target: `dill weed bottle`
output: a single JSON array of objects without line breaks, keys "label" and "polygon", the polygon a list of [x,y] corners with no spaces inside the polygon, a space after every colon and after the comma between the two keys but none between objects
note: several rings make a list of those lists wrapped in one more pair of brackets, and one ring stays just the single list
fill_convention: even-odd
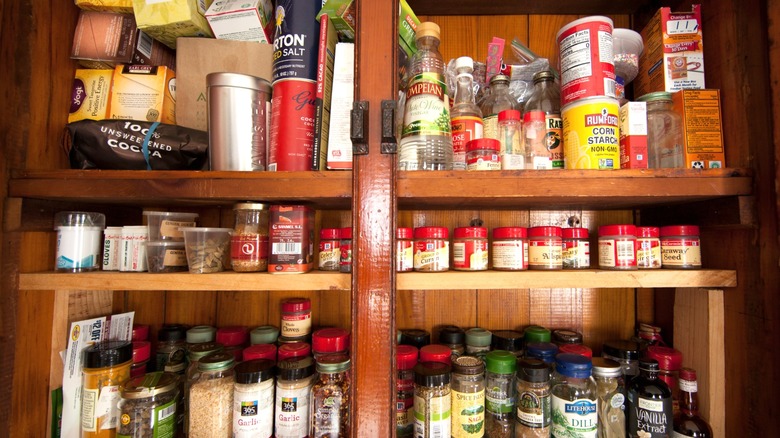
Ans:
[{"label": "dill weed bottle", "polygon": [[473,59],[465,56],[456,59],[454,68],[456,73],[456,85],[453,105],[451,111],[451,124],[453,148],[453,169],[458,170],[466,170],[466,146],[469,141],[482,138],[483,129],[482,112],[475,102],[473,82]]},{"label": "dill weed bottle", "polygon": [[559,438],[576,436],[582,438],[597,438],[597,393],[596,384],[591,375],[592,367],[590,359],[577,355],[565,353],[556,355],[556,365],[551,385],[552,397],[551,403],[552,425],[552,437]]},{"label": "dill weed bottle", "polygon": [[432,22],[423,22],[418,25],[416,31],[416,42],[418,50],[410,60],[408,71],[410,79],[406,94],[406,101],[404,109],[404,120],[398,154],[398,170],[451,170],[453,166],[453,151],[449,107],[449,102],[444,75],[444,64],[442,56],[438,50],[440,33],[439,26]]}]

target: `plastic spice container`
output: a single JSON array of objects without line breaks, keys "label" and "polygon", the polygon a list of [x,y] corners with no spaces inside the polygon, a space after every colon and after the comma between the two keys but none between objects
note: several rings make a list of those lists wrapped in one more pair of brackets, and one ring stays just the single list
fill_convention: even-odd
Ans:
[{"label": "plastic spice container", "polygon": [[430,344],[431,338],[429,332],[424,330],[418,329],[406,329],[401,331],[401,334],[399,344],[412,345],[419,349],[426,345]]},{"label": "plastic spice container", "polygon": [[225,346],[224,351],[231,353],[234,355],[236,361],[240,361],[242,356],[242,350],[248,343],[248,333],[245,327],[239,326],[230,326],[217,329],[216,336],[216,342]]},{"label": "plastic spice container", "polygon": [[414,267],[413,232],[412,228],[398,227],[396,233],[396,272],[409,272],[413,271]]},{"label": "plastic spice container", "polygon": [[353,248],[352,231],[352,227],[340,228],[340,253],[339,272],[348,273],[352,272],[353,257],[352,248]]},{"label": "plastic spice container", "polygon": [[449,230],[445,227],[420,227],[414,229],[414,270],[424,272],[440,272],[449,270]]},{"label": "plastic spice container", "polygon": [[274,413],[274,372],[275,362],[267,359],[255,359],[235,365],[235,383],[233,397],[233,437],[249,437],[268,438],[273,435]]},{"label": "plastic spice container", "polygon": [[528,437],[550,437],[551,418],[550,369],[542,360],[525,358],[518,363],[515,382],[517,402],[516,414],[515,437],[523,438]]},{"label": "plastic spice container", "polygon": [[276,343],[280,332],[279,328],[271,325],[267,325],[261,326],[255,328],[250,331],[250,344],[271,344]]},{"label": "plastic spice container", "polygon": [[119,426],[116,430],[118,437],[130,437],[137,438],[175,436],[176,430],[176,412],[181,410],[179,406],[179,377],[175,374],[160,372],[156,372],[132,378],[121,386],[120,390],[121,398],[118,405],[120,414]]},{"label": "plastic spice container", "polygon": [[77,272],[97,270],[102,265],[101,252],[103,230],[105,226],[105,214],[90,212],[69,211],[56,213],[54,221],[54,228],[57,232],[55,267],[56,271],[71,272]]},{"label": "plastic spice container", "polygon": [[599,227],[599,266],[601,269],[616,270],[630,270],[637,269],[637,262],[636,227],[633,225],[607,225]]},{"label": "plastic spice container", "polygon": [[277,359],[280,360],[303,357],[311,355],[311,347],[308,343],[304,342],[295,342],[293,343],[288,343],[280,345],[277,350]]},{"label": "plastic spice container", "polygon": [[493,269],[511,271],[528,269],[528,249],[527,229],[523,227],[499,227],[493,229],[493,241],[491,249]]},{"label": "plastic spice container", "polygon": [[246,361],[250,360],[259,359],[266,359],[273,360],[275,363],[277,360],[277,349],[276,345],[272,344],[254,344],[256,345],[251,345],[243,350],[242,355],[242,360]]},{"label": "plastic spice container", "polygon": [[210,438],[232,438],[232,422],[234,382],[234,355],[224,352],[216,352],[203,357],[198,364],[198,372],[190,382],[188,394],[188,437],[193,438],[203,437]]},{"label": "plastic spice container", "polygon": [[311,350],[315,360],[325,354],[341,353],[348,354],[350,346],[350,332],[341,328],[323,328],[315,331],[312,335],[312,341]]},{"label": "plastic spice container", "polygon": [[660,231],[658,227],[636,227],[637,247],[637,265],[638,269],[657,269],[662,267],[661,247],[660,238]]},{"label": "plastic spice container", "polygon": [[396,388],[396,438],[409,438],[414,436],[414,419],[412,413],[408,412],[413,408],[414,402],[414,368],[418,361],[418,349],[409,345],[400,345],[396,347],[396,367],[397,371]]},{"label": "plastic spice container", "polygon": [[679,226],[669,226],[661,227],[660,232],[662,263],[662,268],[681,269],[698,269],[702,267],[699,231],[699,227],[692,225],[683,225]]},{"label": "plastic spice container", "polygon": [[524,334],[520,332],[512,330],[501,330],[497,331],[493,331],[491,339],[491,350],[502,350],[507,351],[517,357],[521,357],[523,354],[523,342]]},{"label": "plastic spice container", "polygon": [[559,346],[559,347],[565,344],[582,344],[583,340],[582,334],[572,330],[564,329],[557,329],[553,330],[551,334],[552,342]]},{"label": "plastic spice container", "polygon": [[415,383],[414,390],[414,406],[415,436],[424,438],[445,437],[451,436],[451,423],[450,419],[452,410],[451,399],[451,369],[450,365],[434,362],[420,362],[414,368]]},{"label": "plastic spice container", "polygon": [[320,231],[319,254],[319,258],[318,269],[324,271],[339,271],[340,255],[340,242],[341,236],[339,228],[324,228]]},{"label": "plastic spice container", "polygon": [[484,436],[485,408],[485,363],[478,358],[470,356],[461,356],[452,360],[451,390],[452,394],[451,421],[452,437],[480,437]]},{"label": "plastic spice container", "polygon": [[592,359],[592,373],[596,383],[598,398],[598,436],[605,438],[622,438],[626,437],[625,406],[625,398],[626,388],[620,364],[612,360],[597,357]]},{"label": "plastic spice container", "polygon": [[348,355],[340,354],[322,356],[315,366],[320,377],[312,387],[310,415],[311,419],[311,431],[310,436],[314,438],[350,436],[351,432],[351,419],[350,410],[351,388],[350,359]]},{"label": "plastic spice container", "polygon": [[280,335],[284,337],[302,337],[310,335],[312,322],[311,319],[311,301],[307,298],[290,298],[281,302],[281,318]]},{"label": "plastic spice container", "polygon": [[114,437],[119,420],[119,410],[117,406],[120,397],[119,386],[130,378],[130,369],[132,362],[132,344],[128,341],[108,341],[94,344],[84,350],[84,364],[82,373],[81,414],[81,423],[82,437]]},{"label": "plastic spice container", "polygon": [[217,330],[215,327],[204,325],[200,325],[191,328],[186,331],[186,341],[189,346],[196,344],[208,342],[214,342],[215,340]]},{"label": "plastic spice container", "polygon": [[478,357],[484,360],[485,355],[489,352],[492,338],[492,333],[488,330],[477,327],[466,330],[465,335],[465,354]]},{"label": "plastic spice container", "polygon": [[234,272],[262,272],[267,271],[268,262],[269,228],[269,204],[250,202],[234,204],[235,224],[231,239],[231,265]]},{"label": "plastic spice container", "polygon": [[453,325],[449,325],[441,328],[439,332],[439,343],[443,344],[450,348],[451,356],[457,357],[465,353],[465,333],[462,328]]},{"label": "plastic spice container", "polygon": [[514,377],[516,369],[517,358],[513,353],[503,350],[493,350],[486,355],[485,380],[485,432],[488,437],[505,438],[512,438],[514,434],[514,412],[516,400],[515,394]]},{"label": "plastic spice container", "polygon": [[151,344],[147,341],[132,341],[132,363],[130,371],[130,376],[133,377],[141,376],[147,373],[151,350]]},{"label": "plastic spice container", "polygon": [[454,235],[452,247],[453,261],[452,266],[454,270],[469,271],[480,271],[487,270],[488,266],[488,248],[487,229],[483,227],[459,227],[454,229]]},{"label": "plastic spice container", "polygon": [[143,324],[133,324],[132,333],[132,341],[147,341],[149,334],[149,325]]},{"label": "plastic spice container", "polygon": [[470,171],[497,170],[501,170],[501,164],[499,152],[502,144],[497,140],[492,138],[481,138],[469,141],[466,145],[467,150],[466,157],[466,168]]},{"label": "plastic spice container", "polygon": [[146,264],[148,272],[155,273],[183,272],[188,270],[188,266],[186,256],[185,245],[183,242],[169,241],[163,241],[155,242],[149,241],[145,243]]},{"label": "plastic spice container", "polygon": [[184,241],[184,237],[180,228],[183,227],[192,227],[196,226],[196,219],[200,216],[196,213],[178,212],[150,211],[146,211],[142,213],[146,219],[149,241],[153,242],[158,241]]},{"label": "plastic spice container", "polygon": [[596,436],[598,419],[597,408],[597,393],[596,384],[591,375],[592,365],[590,359],[578,355],[566,354],[560,354],[556,356],[555,369],[551,383],[551,399],[552,433],[555,437],[572,436]]},{"label": "plastic spice container", "polygon": [[681,352],[673,348],[660,346],[648,346],[644,356],[649,359],[653,359],[657,361],[659,366],[658,378],[666,383],[671,390],[676,412],[679,389],[679,372],[682,367],[683,361],[683,356]]},{"label": "plastic spice container", "polygon": [[156,370],[163,370],[167,363],[175,363],[184,362],[186,357],[186,327],[179,325],[165,325],[157,332],[158,342],[156,348]]},{"label": "plastic spice container", "polygon": [[584,345],[580,344],[564,344],[559,346],[558,353],[564,353],[575,354],[583,356],[589,358],[593,358],[592,349]]},{"label": "plastic spice container", "polygon": [[278,373],[276,382],[275,427],[274,434],[276,438],[297,438],[308,436],[310,426],[309,421],[310,393],[315,377],[315,366],[312,357],[282,360],[277,363]]},{"label": "plastic spice container", "polygon": [[540,326],[536,325],[532,325],[525,328],[524,333],[524,340],[526,345],[533,342],[551,342],[551,334],[550,330]]},{"label": "plastic spice container", "polygon": [[529,243],[528,262],[529,269],[536,270],[555,270],[562,269],[562,231],[560,227],[550,226],[540,226],[528,228]]},{"label": "plastic spice container", "polygon": [[142,272],[147,270],[147,244],[149,240],[148,229],[146,226],[124,226],[122,229],[120,244],[121,251],[120,256],[119,271],[125,271]]},{"label": "plastic spice container", "polygon": [[525,354],[526,358],[535,358],[541,360],[547,364],[551,364],[555,362],[555,357],[558,352],[558,346],[549,342],[534,342],[532,343],[527,343]]},{"label": "plastic spice container", "polygon": [[419,351],[419,358],[420,362],[438,362],[448,364],[455,359],[451,359],[452,354],[450,348],[443,344],[430,344],[422,347]]},{"label": "plastic spice container", "polygon": [[116,271],[120,269],[121,246],[121,235],[122,227],[106,227],[103,231],[104,236],[103,243],[102,270],[107,271]]},{"label": "plastic spice container", "polygon": [[562,263],[564,269],[588,269],[590,266],[590,255],[588,235],[588,228],[562,228]]},{"label": "plastic spice container", "polygon": [[638,362],[640,354],[640,346],[637,342],[622,340],[604,342],[602,349],[602,357],[613,360],[621,364],[626,381],[627,382],[632,378],[639,374]]}]

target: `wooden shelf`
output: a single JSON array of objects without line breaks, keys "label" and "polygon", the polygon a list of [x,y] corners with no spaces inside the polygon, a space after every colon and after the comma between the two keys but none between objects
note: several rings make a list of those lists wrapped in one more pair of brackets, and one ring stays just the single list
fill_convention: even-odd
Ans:
[{"label": "wooden shelf", "polygon": [[396,282],[398,290],[446,290],[491,289],[568,288],[644,288],[681,287],[685,288],[700,287],[735,287],[737,283],[736,270],[660,270],[615,271],[607,270],[589,270],[527,271],[493,271],[471,272],[462,271],[399,273]]},{"label": "wooden shelf", "polygon": [[264,291],[319,290],[351,290],[351,274],[341,273],[313,271],[305,274],[293,275],[261,273],[245,273],[225,272],[208,274],[172,273],[102,272],[82,273],[57,273],[53,272],[23,273],[19,275],[19,290],[131,290],[232,291],[251,291],[260,290]]},{"label": "wooden shelf", "polygon": [[537,0],[501,0],[490,2],[486,2],[478,0],[453,0],[445,2],[433,0],[407,0],[410,6],[417,16],[436,15],[511,15],[534,14],[568,14],[591,15],[630,14],[655,4],[649,0],[612,1],[608,0],[561,0],[557,1]]},{"label": "wooden shelf", "polygon": [[646,206],[671,204],[750,194],[752,189],[752,180],[748,171],[741,169],[716,169],[708,170],[686,169],[672,169],[632,170],[627,169],[611,171],[587,170],[531,170],[464,172],[460,171],[432,172],[420,171],[398,172],[397,196],[400,209],[468,208],[505,209],[511,208],[558,209],[578,208],[602,210],[640,208]]},{"label": "wooden shelf", "polygon": [[229,205],[237,201],[253,200],[275,203],[302,203],[321,209],[351,209],[352,171],[304,172],[237,172],[215,171],[122,171],[100,170],[60,170],[56,171],[23,171],[15,173],[9,180],[9,197],[112,204],[134,204],[170,206],[213,205]]}]

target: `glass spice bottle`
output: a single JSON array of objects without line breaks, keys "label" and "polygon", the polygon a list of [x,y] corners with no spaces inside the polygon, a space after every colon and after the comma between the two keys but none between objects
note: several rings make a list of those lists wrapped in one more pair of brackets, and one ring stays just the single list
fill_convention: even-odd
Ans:
[{"label": "glass spice bottle", "polygon": [[510,79],[507,75],[497,74],[490,79],[489,86],[489,94],[483,101],[480,106],[483,118],[483,138],[490,138],[500,140],[498,136],[498,115],[501,111],[508,110],[520,110],[518,101],[510,93],[509,87]]},{"label": "glass spice bottle", "polygon": [[591,348],[585,345],[579,344],[563,344],[558,348],[558,353],[568,353],[580,355],[590,359],[592,359],[593,355]]},{"label": "glass spice bottle", "polygon": [[175,363],[184,362],[186,355],[186,332],[187,328],[185,326],[176,324],[177,325],[163,325],[158,332],[158,340],[156,348],[156,357],[155,370],[162,371],[167,363]]},{"label": "glass spice bottle", "polygon": [[636,341],[617,340],[605,342],[602,347],[602,357],[613,360],[621,364],[624,376],[627,384],[633,378],[639,374],[639,365],[638,360],[640,356],[640,346]]},{"label": "glass spice bottle", "polygon": [[232,420],[234,381],[234,369],[235,358],[233,354],[222,351],[209,354],[201,359],[198,365],[198,372],[189,384],[188,433],[188,438],[232,438]]},{"label": "glass spice bottle", "polygon": [[532,325],[524,328],[524,340],[526,345],[533,342],[551,342],[551,333],[549,329],[536,325]]},{"label": "glass spice bottle", "polygon": [[348,354],[350,343],[350,332],[342,328],[334,327],[317,329],[312,335],[311,351],[316,361],[322,355],[338,353]]},{"label": "glass spice bottle", "polygon": [[565,344],[582,344],[583,340],[583,337],[581,333],[572,330],[564,329],[554,329],[551,334],[551,341],[560,347]]},{"label": "glass spice bottle", "polygon": [[526,169],[521,115],[519,111],[511,109],[499,112],[498,117],[498,139],[501,145],[500,150],[501,170],[517,170]]},{"label": "glass spice bottle", "polygon": [[563,269],[586,269],[590,268],[590,247],[588,237],[588,228],[562,228],[562,261]]},{"label": "glass spice bottle", "polygon": [[311,301],[307,298],[289,298],[280,303],[281,314],[280,335],[287,338],[300,338],[309,336],[311,332],[311,311]]},{"label": "glass spice bottle", "polygon": [[485,378],[484,374],[485,368],[485,363],[477,357],[469,356],[461,356],[452,360],[452,373],[451,380],[452,401],[451,438],[475,438],[485,436]]},{"label": "glass spice bottle", "polygon": [[516,411],[515,438],[549,438],[551,431],[551,414],[550,369],[545,363],[537,359],[523,359],[518,363],[515,380],[516,394]]},{"label": "glass spice bottle", "polygon": [[319,375],[317,382],[312,386],[310,410],[311,426],[310,437],[319,438],[351,437],[350,424],[351,420],[350,409],[351,387],[350,364],[350,356],[343,354],[323,355],[316,364],[316,368]]},{"label": "glass spice bottle", "polygon": [[257,344],[272,344],[276,343],[280,333],[280,331],[278,327],[270,325],[265,325],[254,328],[250,332],[250,344],[254,345]]},{"label": "glass spice bottle", "polygon": [[555,369],[551,383],[551,393],[552,437],[560,438],[572,436],[585,437],[596,437],[598,420],[597,407],[597,395],[596,384],[591,374],[592,364],[590,360],[582,356],[564,353],[556,355]]},{"label": "glass spice bottle", "polygon": [[277,360],[277,346],[273,344],[253,344],[246,348],[242,352],[242,360],[247,361],[257,359],[264,359],[273,360],[275,363]]},{"label": "glass spice bottle", "polygon": [[132,341],[132,363],[130,373],[131,377],[135,377],[142,376],[147,373],[151,349],[151,344],[147,341]]},{"label": "glass spice bottle", "polygon": [[409,272],[413,271],[414,265],[413,236],[413,232],[412,228],[404,227],[398,227],[396,234],[396,272]]},{"label": "glass spice bottle", "polygon": [[620,363],[608,359],[597,357],[592,359],[592,372],[596,383],[598,399],[597,407],[598,411],[598,438],[625,438],[626,432],[625,409],[625,384]]},{"label": "glass spice bottle", "polygon": [[672,105],[672,95],[668,92],[653,92],[641,96],[637,100],[647,102],[647,126],[648,168],[680,168],[684,167],[683,151],[682,116],[674,111]]},{"label": "glass spice bottle", "polygon": [[446,345],[450,348],[452,357],[456,357],[465,354],[465,333],[462,328],[453,325],[443,326],[439,333],[439,343]]},{"label": "glass spice bottle", "polygon": [[326,271],[339,271],[340,255],[340,228],[324,228],[320,231],[319,254],[319,262],[318,264],[319,270]]},{"label": "glass spice bottle", "polygon": [[121,399],[118,404],[120,421],[116,430],[118,438],[134,438],[171,437],[176,436],[176,412],[181,410],[179,403],[179,377],[173,374],[159,371],[132,378],[123,384],[120,389]]},{"label": "glass spice bottle", "polygon": [[308,436],[310,425],[310,411],[311,389],[316,377],[313,357],[302,357],[277,361],[278,374],[276,382],[276,393],[274,434],[275,438],[300,438]]},{"label": "glass spice bottle", "polygon": [[451,378],[451,365],[434,362],[420,362],[414,368],[415,381],[414,392],[414,414],[415,430],[414,437],[419,438],[451,437],[451,413],[452,409]]},{"label": "glass spice bottle", "polygon": [[484,361],[485,356],[490,350],[492,335],[490,331],[479,327],[475,327],[467,330],[465,334],[465,354],[468,355],[478,357]]},{"label": "glass spice bottle", "polygon": [[340,244],[339,248],[340,252],[339,272],[348,273],[352,272],[352,265],[353,261],[352,254],[352,227],[340,228]]},{"label": "glass spice bottle", "polygon": [[216,341],[224,346],[223,351],[228,352],[234,355],[236,362],[241,361],[242,350],[248,343],[249,336],[246,327],[240,326],[228,326],[218,328],[215,337]]},{"label": "glass spice bottle", "polygon": [[679,384],[678,380],[679,372],[682,366],[683,360],[683,356],[680,351],[670,347],[658,346],[648,346],[645,351],[645,357],[649,359],[653,359],[658,362],[659,366],[658,378],[666,383],[672,392],[673,408],[673,414],[677,413],[679,405],[678,403],[679,397]]},{"label": "glass spice bottle", "polygon": [[235,382],[233,400],[233,438],[270,438],[273,434],[274,412],[274,382],[273,373],[275,362],[267,359],[257,359],[239,363],[235,368]]},{"label": "glass spice bottle", "polygon": [[129,380],[132,361],[132,343],[128,341],[107,341],[96,343],[86,348],[83,353],[84,361],[82,374],[81,405],[81,438],[114,438],[119,420],[119,410],[117,406],[120,397],[119,386]]},{"label": "glass spice bottle", "polygon": [[233,232],[231,236],[231,265],[234,272],[260,272],[267,271],[268,260],[269,228],[269,208],[268,204],[252,202],[236,203],[233,208],[235,215],[235,223]]},{"label": "glass spice bottle", "polygon": [[215,341],[216,333],[217,329],[214,326],[200,325],[191,328],[186,331],[186,339],[188,352],[192,346],[202,343],[211,342]]},{"label": "glass spice bottle", "polygon": [[486,355],[485,379],[485,434],[491,438],[512,438],[514,434],[514,414],[516,399],[515,393],[514,376],[516,371],[517,357],[511,352],[504,350],[493,350]]},{"label": "glass spice bottle", "polygon": [[673,429],[672,396],[670,388],[658,376],[659,367],[658,362],[652,359],[641,359],[639,363],[640,375],[628,382],[627,400],[626,407],[628,414],[627,430],[629,438],[669,438]]},{"label": "glass spice bottle", "polygon": [[662,267],[662,263],[660,237],[660,229],[657,227],[636,227],[637,263],[638,269],[657,269]]},{"label": "glass spice bottle", "polygon": [[474,63],[472,58],[465,56],[456,59],[454,66],[456,75],[455,82],[454,102],[450,111],[453,151],[453,170],[466,170],[466,146],[469,141],[481,138],[483,129],[482,113],[479,107],[475,102],[473,71]]},{"label": "glass spice bottle", "polygon": [[182,395],[182,404],[184,412],[183,425],[184,429],[188,431],[189,413],[189,401],[188,397],[190,386],[195,379],[198,373],[198,368],[200,360],[210,354],[222,351],[224,348],[223,344],[212,342],[206,342],[191,346],[188,352],[188,363],[183,377],[184,381],[184,387]]},{"label": "glass spice bottle", "polygon": [[428,344],[419,349],[419,361],[424,362],[438,362],[448,364],[452,362],[452,355],[450,347],[443,344]]},{"label": "glass spice bottle", "polygon": [[550,365],[554,364],[556,354],[558,353],[558,349],[557,345],[549,342],[533,342],[526,344],[525,357],[528,358],[535,358],[541,360],[547,364]]},{"label": "glass spice bottle", "polygon": [[556,84],[554,74],[550,71],[540,71],[533,75],[534,88],[531,95],[525,105],[523,115],[524,141],[526,153],[526,167],[530,169],[546,169],[563,168],[564,160],[562,137],[562,129],[560,87]]},{"label": "glass spice bottle", "polygon": [[492,332],[491,343],[491,350],[501,350],[508,351],[516,357],[523,357],[523,333],[512,330],[499,330]]},{"label": "glass spice bottle", "polygon": [[418,351],[416,347],[409,345],[398,345],[396,348],[396,367],[397,371],[396,388],[396,438],[410,438],[414,436],[414,421],[413,412],[410,412],[414,405],[414,368],[418,361]]},{"label": "glass spice bottle", "polygon": [[698,398],[697,394],[698,390],[697,384],[696,371],[690,368],[684,368],[680,370],[679,403],[680,408],[678,413],[674,415],[672,437],[676,438],[683,437],[710,438],[714,436],[711,427],[698,413]]}]

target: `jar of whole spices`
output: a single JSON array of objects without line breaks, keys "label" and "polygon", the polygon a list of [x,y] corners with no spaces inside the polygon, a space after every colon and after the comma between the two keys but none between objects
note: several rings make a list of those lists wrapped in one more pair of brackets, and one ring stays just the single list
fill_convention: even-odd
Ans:
[{"label": "jar of whole spices", "polygon": [[280,334],[282,337],[293,338],[302,337],[310,335],[312,326],[311,317],[311,301],[307,298],[290,298],[281,302],[281,323]]},{"label": "jar of whole spices", "polygon": [[319,262],[318,264],[319,270],[326,271],[339,271],[340,255],[340,241],[341,237],[339,228],[324,228],[320,231],[319,252]]},{"label": "jar of whole spices", "polygon": [[490,331],[479,327],[475,327],[467,330],[465,334],[465,340],[466,344],[465,351],[466,355],[478,357],[484,361],[485,356],[490,350],[492,335]]},{"label": "jar of whole spices", "polygon": [[222,351],[209,354],[199,360],[198,370],[189,385],[188,402],[188,437],[193,438],[203,437],[210,438],[232,437],[232,418],[234,383],[234,354]]},{"label": "jar of whole spices", "polygon": [[419,227],[414,229],[414,270],[422,272],[440,272],[449,270],[449,230],[445,227]]},{"label": "jar of whole spices", "polygon": [[207,342],[194,345],[189,349],[188,356],[188,360],[189,364],[185,370],[184,381],[184,389],[182,395],[182,405],[185,414],[183,420],[185,430],[188,430],[189,414],[189,401],[188,396],[190,387],[195,378],[198,373],[198,366],[201,359],[210,354],[222,351],[224,347],[221,343]]},{"label": "jar of whole spices", "polygon": [[590,251],[587,228],[562,228],[562,263],[564,269],[588,269],[590,266]]},{"label": "jar of whole spices", "polygon": [[414,392],[414,404],[415,438],[428,438],[447,437],[451,436],[451,414],[452,410],[451,377],[451,365],[435,362],[420,362],[414,368],[415,381]]},{"label": "jar of whole spices", "polygon": [[163,370],[166,364],[170,362],[175,363],[184,362],[186,355],[186,326],[175,324],[173,325],[163,325],[157,333],[158,340],[156,348],[156,358],[155,369],[159,371]]},{"label": "jar of whole spices", "polygon": [[114,437],[119,420],[119,411],[117,405],[120,397],[119,386],[130,378],[130,369],[132,362],[132,344],[128,341],[106,341],[91,345],[84,350],[84,362],[82,374],[81,409],[81,423],[82,437],[97,438],[103,438]]},{"label": "jar of whole spices", "polygon": [[528,229],[529,243],[529,260],[528,264],[530,270],[555,270],[562,269],[562,231],[560,227],[552,226],[537,226]]},{"label": "jar of whole spices", "polygon": [[681,269],[698,269],[702,267],[699,231],[699,227],[692,225],[683,225],[679,226],[669,226],[661,227],[660,232],[662,263],[662,268]]},{"label": "jar of whole spices", "polygon": [[398,227],[396,233],[396,255],[395,253],[396,269],[397,272],[409,272],[413,271],[414,267],[413,232],[412,228],[402,227]]},{"label": "jar of whole spices", "polygon": [[555,369],[551,383],[551,394],[552,436],[557,437],[580,436],[594,437],[596,433],[598,421],[596,384],[592,376],[592,364],[590,359],[578,355],[568,354],[560,354],[556,356]]},{"label": "jar of whole spices", "polygon": [[493,243],[491,249],[493,269],[498,270],[506,270],[511,271],[528,269],[528,253],[529,249],[527,235],[527,229],[523,227],[499,227],[493,229]]},{"label": "jar of whole spices", "polygon": [[234,230],[231,236],[231,265],[234,272],[258,272],[267,271],[268,261],[269,229],[269,208],[268,204],[252,202],[234,204],[235,222]]},{"label": "jar of whole spices", "polygon": [[267,359],[256,359],[239,363],[235,368],[235,383],[233,397],[233,437],[260,438],[270,438],[273,434],[274,412],[274,378],[273,374],[275,362]]},{"label": "jar of whole spices", "polygon": [[517,402],[515,432],[515,438],[546,438],[550,437],[551,425],[550,369],[545,363],[537,359],[523,359],[518,364],[515,382]]},{"label": "jar of whole spices", "polygon": [[626,434],[625,409],[625,384],[620,364],[612,360],[598,357],[592,359],[592,373],[596,383],[598,399],[598,426],[597,437],[602,438],[625,438]]},{"label": "jar of whole spices", "polygon": [[310,411],[311,389],[316,377],[313,357],[302,357],[277,361],[278,375],[276,382],[276,392],[274,436],[278,438],[299,438],[308,436],[310,427]]},{"label": "jar of whole spices", "polygon": [[352,272],[353,256],[352,247],[353,249],[352,238],[352,227],[340,228],[340,243],[339,250],[340,254],[339,271],[344,273],[348,273]]},{"label": "jar of whole spices", "polygon": [[660,237],[660,229],[657,227],[636,227],[637,247],[637,265],[638,269],[657,269],[662,267],[662,263]]},{"label": "jar of whole spices", "polygon": [[310,409],[311,427],[310,438],[322,438],[349,437],[351,420],[350,409],[351,388],[350,359],[348,355],[342,354],[323,355],[316,363],[316,369],[319,374],[318,381],[312,386]]},{"label": "jar of whole spices", "polygon": [[516,370],[517,357],[511,352],[504,350],[493,350],[486,355],[486,365],[485,380],[486,384],[485,401],[485,423],[486,435],[491,438],[512,438],[514,434],[514,414],[516,399],[515,392],[514,377]]},{"label": "jar of whole spices", "polygon": [[462,328],[451,325],[441,327],[439,334],[439,342],[449,347],[451,351],[451,356],[456,357],[465,354],[465,333]]},{"label": "jar of whole spices", "polygon": [[396,367],[397,371],[396,388],[396,438],[409,438],[414,436],[414,423],[413,412],[410,412],[414,405],[414,368],[418,361],[418,352],[417,348],[410,345],[398,345],[396,348]]},{"label": "jar of whole spices", "polygon": [[599,249],[599,268],[613,270],[630,270],[637,269],[636,236],[636,226],[628,224],[621,225],[607,225],[599,227],[599,237],[598,241]]},{"label": "jar of whole spices", "polygon": [[488,249],[487,228],[474,226],[468,227],[455,227],[452,248],[452,266],[454,270],[469,271],[480,271],[487,270],[488,266]]},{"label": "jar of whole spices", "polygon": [[455,438],[466,437],[482,437],[485,433],[485,378],[484,374],[485,368],[484,362],[478,358],[471,356],[461,356],[452,360],[452,374],[451,378],[452,404],[451,436]]},{"label": "jar of whole spices", "polygon": [[138,438],[171,437],[176,436],[176,412],[180,411],[178,383],[179,377],[173,374],[158,371],[141,376],[135,377],[123,384],[120,390],[121,398],[118,405],[120,416],[119,424],[116,430],[118,437]]}]

